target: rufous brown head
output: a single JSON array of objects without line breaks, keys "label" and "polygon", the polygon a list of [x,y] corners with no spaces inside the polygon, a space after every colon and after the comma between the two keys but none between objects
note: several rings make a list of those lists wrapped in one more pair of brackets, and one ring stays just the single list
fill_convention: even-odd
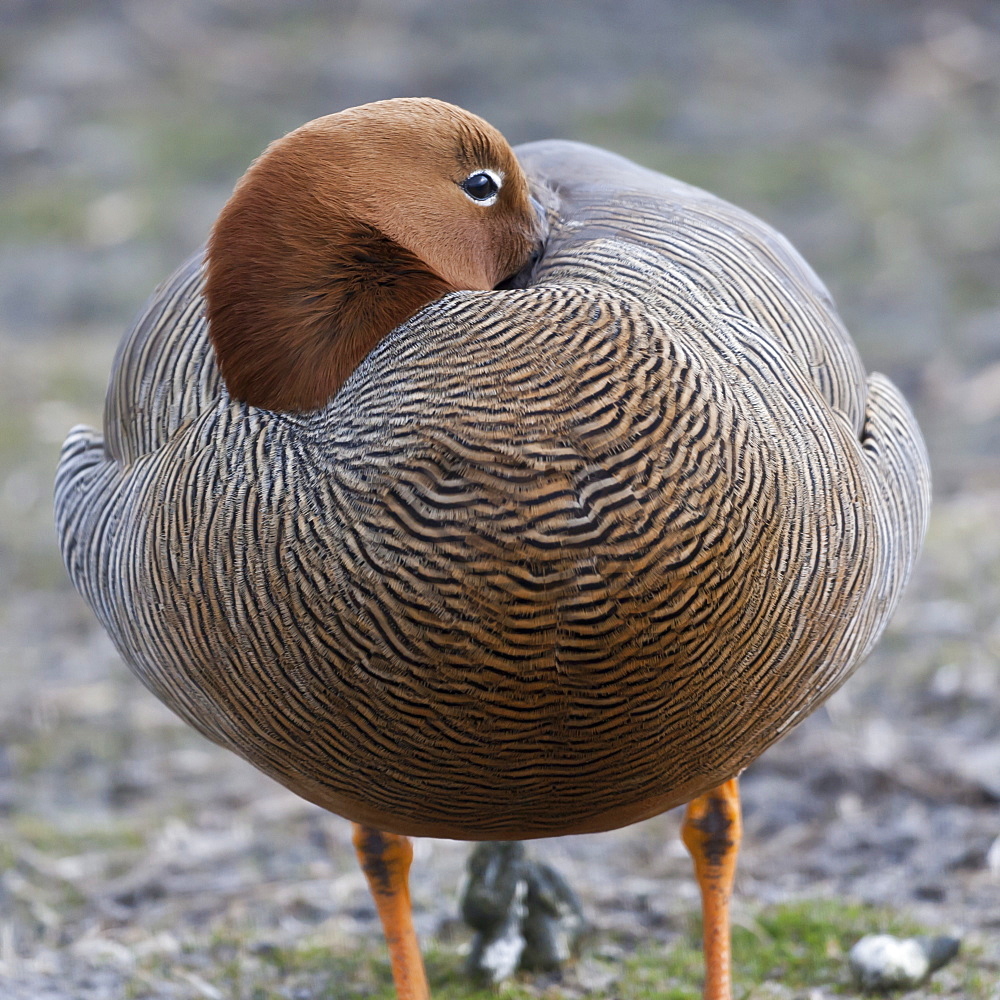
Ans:
[{"label": "rufous brown head", "polygon": [[325,405],[362,359],[386,334],[431,301],[458,289],[490,289],[523,268],[539,247],[540,226],[523,172],[504,136],[482,119],[451,104],[424,98],[381,101],[314,120],[273,143],[249,168],[218,218],[208,244],[205,296],[210,335],[229,393],[244,402],[279,411],[306,411]]}]

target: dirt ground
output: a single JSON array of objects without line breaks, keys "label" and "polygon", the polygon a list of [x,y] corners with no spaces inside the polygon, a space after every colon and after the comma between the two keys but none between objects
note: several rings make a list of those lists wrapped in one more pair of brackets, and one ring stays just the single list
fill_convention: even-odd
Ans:
[{"label": "dirt ground", "polygon": [[[253,966],[305,936],[337,954],[378,948],[375,916],[350,849],[348,824],[299,800],[186,729],[132,679],[63,575],[50,526],[51,479],[61,438],[75,421],[99,422],[104,383],[117,338],[150,289],[199,243],[237,175],[268,140],[313,116],[381,97],[427,92],[486,115],[515,142],[556,135],[596,142],[720,193],[779,225],[828,281],[870,367],[887,372],[913,400],[931,447],[937,495],[926,550],[904,604],[876,652],[842,691],[749,770],[743,781],[746,828],[735,920],[751,929],[760,906],[792,900],[845,900],[885,908],[929,929],[963,936],[963,955],[912,996],[1000,997],[1000,142],[1000,7],[983,3],[744,2],[497,3],[430,2],[272,3],[43,2],[11,0],[0,9],[0,860],[0,997],[16,999],[366,997],[381,987],[300,973],[271,993],[255,983]],[[642,941],[672,947],[698,903],[674,812],[621,832],[533,844],[580,892],[597,934],[588,949],[612,958]],[[413,894],[421,936],[444,947],[461,938],[455,896],[468,848],[450,841],[418,842]],[[586,960],[561,983],[527,984],[547,998],[618,995]],[[850,995],[842,980],[788,991],[778,972],[763,985],[738,980],[749,997]]]}]

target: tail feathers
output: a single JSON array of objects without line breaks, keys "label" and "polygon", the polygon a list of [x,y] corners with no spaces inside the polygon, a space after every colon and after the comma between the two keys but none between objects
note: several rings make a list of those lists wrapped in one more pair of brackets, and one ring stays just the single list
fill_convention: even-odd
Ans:
[{"label": "tail feathers", "polygon": [[883,542],[887,556],[885,560],[885,596],[894,604],[904,587],[917,557],[926,529],[929,515],[931,478],[928,455],[914,415],[898,389],[883,375],[875,373],[868,376],[868,399],[861,443],[866,458],[875,471],[883,496],[883,503],[878,511]]},{"label": "tail feathers", "polygon": [[64,562],[72,582],[92,607],[96,607],[99,570],[95,557],[99,547],[94,541],[94,535],[106,518],[105,504],[99,499],[108,495],[108,485],[103,481],[117,474],[116,464],[108,460],[103,437],[91,428],[79,424],[71,430],[62,447],[55,483],[54,506],[56,528]]}]

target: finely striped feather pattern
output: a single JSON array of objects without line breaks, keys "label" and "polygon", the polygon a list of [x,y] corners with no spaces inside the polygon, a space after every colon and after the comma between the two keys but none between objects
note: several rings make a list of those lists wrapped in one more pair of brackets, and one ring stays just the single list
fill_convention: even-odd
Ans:
[{"label": "finely striped feather pattern", "polygon": [[57,521],[69,572],[139,677],[188,722],[306,797],[351,818],[398,832],[469,838],[543,836],[623,825],[678,804],[734,775],[841,684],[876,640],[896,602],[918,549],[929,501],[926,456],[910,412],[890,382],[865,374],[822,286],[786,242],[758,221],[709,195],[577,144],[549,143],[520,150],[530,175],[553,189],[550,240],[533,285],[525,290],[453,294],[428,307],[376,347],[324,411],[302,416],[277,415],[232,402],[219,382],[201,318],[199,262],[195,259],[158,292],[122,347],[109,391],[105,439],[76,428],[66,443],[57,482]]}]

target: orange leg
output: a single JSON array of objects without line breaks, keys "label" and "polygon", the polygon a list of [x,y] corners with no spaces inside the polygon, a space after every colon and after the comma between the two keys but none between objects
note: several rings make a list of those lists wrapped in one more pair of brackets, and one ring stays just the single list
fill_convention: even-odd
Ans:
[{"label": "orange leg", "polygon": [[692,857],[702,897],[704,947],[706,974],[703,1000],[731,1000],[730,937],[729,903],[735,875],[737,856],[742,830],[737,778],[732,779],[689,803],[682,826],[683,840]]},{"label": "orange leg", "polygon": [[378,911],[388,945],[398,1000],[431,1000],[422,959],[412,923],[411,906],[408,884],[408,874],[412,858],[412,848],[408,837],[383,832],[354,823],[353,843]]}]

